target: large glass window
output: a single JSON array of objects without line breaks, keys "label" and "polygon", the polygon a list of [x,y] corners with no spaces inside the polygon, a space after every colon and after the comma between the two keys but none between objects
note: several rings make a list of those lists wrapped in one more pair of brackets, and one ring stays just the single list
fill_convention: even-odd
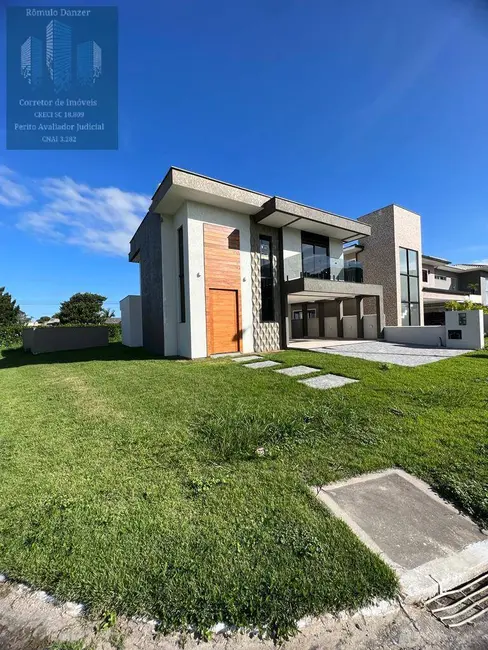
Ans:
[{"label": "large glass window", "polygon": [[402,325],[409,326],[420,325],[420,304],[419,279],[418,252],[410,249],[400,248],[400,285],[401,301]]},{"label": "large glass window", "polygon": [[261,284],[261,322],[274,321],[275,317],[274,312],[273,270],[272,257],[272,242],[271,237],[264,236],[260,236],[260,262]]},{"label": "large glass window", "polygon": [[179,287],[180,309],[180,322],[185,324],[186,318],[185,287],[184,262],[184,253],[183,232],[183,228],[179,227],[177,232],[178,240],[178,254],[179,276]]},{"label": "large glass window", "polygon": [[322,279],[330,279],[329,238],[316,234],[302,231],[302,268],[304,277],[312,277]]}]

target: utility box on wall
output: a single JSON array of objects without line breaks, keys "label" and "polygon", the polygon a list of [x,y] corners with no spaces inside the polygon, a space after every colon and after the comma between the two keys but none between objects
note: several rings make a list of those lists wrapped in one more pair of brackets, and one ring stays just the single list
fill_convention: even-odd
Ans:
[{"label": "utility box on wall", "polygon": [[122,344],[131,347],[142,347],[143,343],[142,322],[142,316],[141,297],[137,295],[129,295],[120,301],[122,337]]},{"label": "utility box on wall", "polygon": [[482,349],[484,346],[484,316],[482,310],[469,310],[465,311],[447,311],[445,324],[446,332],[446,347],[458,349]]}]

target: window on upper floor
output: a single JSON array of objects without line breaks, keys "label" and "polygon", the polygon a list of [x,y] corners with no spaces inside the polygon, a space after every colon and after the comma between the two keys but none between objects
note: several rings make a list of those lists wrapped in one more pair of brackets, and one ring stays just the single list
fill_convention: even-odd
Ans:
[{"label": "window on upper floor", "polygon": [[323,279],[330,279],[329,238],[316,234],[302,231],[301,238],[302,260],[302,266],[303,276],[307,277]]},{"label": "window on upper floor", "polygon": [[409,326],[420,325],[420,303],[419,280],[418,252],[410,249],[400,248],[400,273],[401,295],[402,325]]},{"label": "window on upper floor", "polygon": [[274,296],[273,279],[273,264],[272,239],[268,236],[260,235],[260,263],[261,285],[261,322],[274,322],[275,318]]},{"label": "window on upper floor", "polygon": [[423,269],[422,272],[422,278],[424,283],[428,283],[428,277],[429,273],[427,269]]}]

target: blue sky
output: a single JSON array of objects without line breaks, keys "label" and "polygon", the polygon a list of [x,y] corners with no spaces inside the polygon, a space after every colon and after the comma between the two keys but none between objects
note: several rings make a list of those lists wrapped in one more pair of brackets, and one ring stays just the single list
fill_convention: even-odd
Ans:
[{"label": "blue sky", "polygon": [[[341,2],[326,0],[167,1],[161,0],[120,1],[119,6],[120,36],[120,110],[118,151],[5,151],[4,83],[0,85],[0,286],[6,285],[27,313],[35,317],[55,312],[60,302],[79,290],[103,293],[114,307],[125,294],[138,293],[138,266],[127,263],[128,242],[152,194],[171,164],[270,194],[279,195],[354,218],[394,201],[423,215],[424,252],[466,262],[488,259],[488,82],[488,5],[482,0],[377,0]],[[5,69],[3,47],[0,53],[0,69]],[[4,30],[4,14],[0,11],[0,30]],[[33,1],[32,6],[51,6]]]}]

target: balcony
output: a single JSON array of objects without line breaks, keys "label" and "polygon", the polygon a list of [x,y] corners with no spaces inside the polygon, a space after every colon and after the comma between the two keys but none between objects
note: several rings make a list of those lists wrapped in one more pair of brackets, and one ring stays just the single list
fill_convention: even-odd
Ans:
[{"label": "balcony", "polygon": [[342,258],[336,258],[321,254],[307,256],[297,255],[287,258],[285,265],[285,276],[286,280],[301,278],[311,278],[321,280],[329,280],[337,282],[358,283],[363,283],[363,267],[359,262],[353,261],[347,261]]}]

